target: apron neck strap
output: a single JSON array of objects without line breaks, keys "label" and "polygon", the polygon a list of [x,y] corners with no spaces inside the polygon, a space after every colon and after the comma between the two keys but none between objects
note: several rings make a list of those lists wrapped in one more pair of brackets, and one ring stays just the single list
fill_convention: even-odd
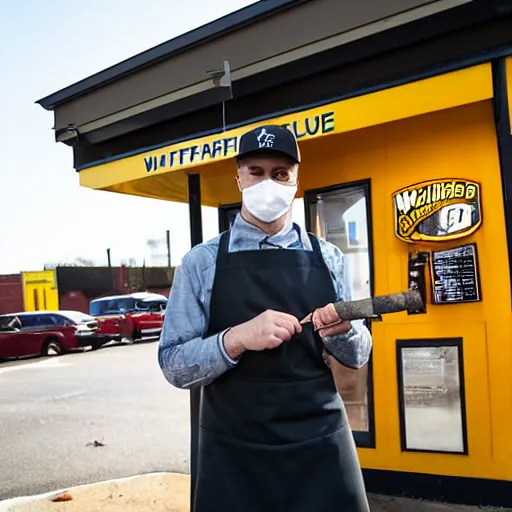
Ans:
[{"label": "apron neck strap", "polygon": [[320,244],[318,238],[315,234],[311,233],[308,233],[309,238],[314,252],[321,255],[322,254]]},{"label": "apron neck strap", "polygon": [[220,239],[218,252],[223,254],[227,254],[229,251],[230,234],[230,230],[229,230],[222,232]]},{"label": "apron neck strap", "polygon": [[[221,235],[219,243],[219,253],[229,253],[229,246],[231,230],[225,230]],[[318,238],[314,233],[308,233],[309,238],[312,246],[313,251],[318,254],[321,254],[321,250]],[[302,233],[300,227],[295,223],[293,223],[293,228],[297,233],[299,242],[303,247]]]}]

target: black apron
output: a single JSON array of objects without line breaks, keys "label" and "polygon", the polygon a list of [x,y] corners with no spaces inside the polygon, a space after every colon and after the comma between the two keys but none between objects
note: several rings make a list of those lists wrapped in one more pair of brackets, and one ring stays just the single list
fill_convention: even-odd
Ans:
[{"label": "black apron", "polygon": [[[200,418],[197,476],[193,493],[194,512],[366,512],[369,508],[356,449],[344,406],[335,386],[332,374],[323,358],[323,343],[308,324],[304,331],[276,349],[244,353],[236,366],[203,388]],[[228,253],[229,231],[221,236],[210,309],[209,336],[249,320],[268,309],[289,313],[300,319],[313,310],[335,300],[335,292],[331,276],[321,254],[318,239],[310,235],[314,250],[271,249]]]}]

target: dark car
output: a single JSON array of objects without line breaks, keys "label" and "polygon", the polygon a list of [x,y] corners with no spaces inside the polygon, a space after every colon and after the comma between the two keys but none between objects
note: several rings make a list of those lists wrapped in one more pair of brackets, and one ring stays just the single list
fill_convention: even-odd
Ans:
[{"label": "dark car", "polygon": [[41,355],[48,356],[61,354],[89,346],[96,348],[107,341],[97,334],[99,329],[98,322],[92,317],[79,312],[69,311],[43,312],[39,311],[18,313],[0,316],[0,359],[17,358]]}]

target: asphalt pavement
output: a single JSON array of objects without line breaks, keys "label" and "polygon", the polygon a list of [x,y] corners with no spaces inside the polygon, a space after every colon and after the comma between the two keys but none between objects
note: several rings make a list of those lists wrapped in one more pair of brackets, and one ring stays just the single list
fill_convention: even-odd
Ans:
[{"label": "asphalt pavement", "polygon": [[103,347],[97,351],[73,354],[52,358],[41,358],[0,364],[0,499],[30,494],[42,493],[71,486],[144,473],[166,471],[188,473],[189,432],[189,392],[176,389],[165,381],[157,362],[157,341],[140,344]]}]

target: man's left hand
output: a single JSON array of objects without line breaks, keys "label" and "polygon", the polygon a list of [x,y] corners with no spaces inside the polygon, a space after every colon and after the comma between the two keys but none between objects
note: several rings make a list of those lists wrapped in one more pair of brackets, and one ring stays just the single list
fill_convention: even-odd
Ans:
[{"label": "man's left hand", "polygon": [[313,312],[312,319],[314,327],[319,333],[320,337],[325,337],[340,334],[345,334],[351,329],[351,325],[349,321],[344,321],[340,319],[332,303],[324,307],[318,309]]}]

